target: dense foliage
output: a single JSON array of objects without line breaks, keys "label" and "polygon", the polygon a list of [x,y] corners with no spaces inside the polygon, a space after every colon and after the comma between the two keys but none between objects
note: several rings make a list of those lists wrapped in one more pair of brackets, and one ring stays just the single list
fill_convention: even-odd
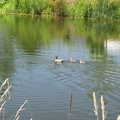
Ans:
[{"label": "dense foliage", "polygon": [[55,16],[59,16],[79,18],[89,18],[106,19],[120,19],[120,1],[118,0],[81,0],[71,0],[76,2],[70,2],[70,0],[1,0],[0,3],[0,12],[3,13],[25,13],[35,15]]}]

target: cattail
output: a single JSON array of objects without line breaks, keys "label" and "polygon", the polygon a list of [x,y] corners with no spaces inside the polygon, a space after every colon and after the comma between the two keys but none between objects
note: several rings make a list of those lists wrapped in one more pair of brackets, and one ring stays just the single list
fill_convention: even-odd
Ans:
[{"label": "cattail", "polygon": [[69,113],[68,114],[70,115],[72,108],[72,95],[71,93],[70,100],[69,109]]}]

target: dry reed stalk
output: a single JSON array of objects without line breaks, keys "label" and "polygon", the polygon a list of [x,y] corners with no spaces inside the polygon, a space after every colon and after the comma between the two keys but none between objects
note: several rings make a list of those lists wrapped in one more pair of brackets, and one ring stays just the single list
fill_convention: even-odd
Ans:
[{"label": "dry reed stalk", "polygon": [[94,110],[96,117],[97,120],[99,120],[98,107],[96,97],[95,92],[93,92],[93,98],[94,106]]},{"label": "dry reed stalk", "polygon": [[120,120],[120,115],[118,115],[117,120]]},{"label": "dry reed stalk", "polygon": [[[9,90],[7,95],[6,96],[7,99],[10,100],[10,90]],[[9,89],[10,85],[10,84],[9,77],[7,83]]]},{"label": "dry reed stalk", "polygon": [[9,86],[2,96],[1,95],[0,102],[2,101],[4,96],[6,96],[6,95],[9,91],[12,86],[13,85]]},{"label": "dry reed stalk", "polygon": [[3,120],[6,120],[6,112],[4,107],[3,112]]},{"label": "dry reed stalk", "polygon": [[14,120],[19,120],[20,116],[19,116]]},{"label": "dry reed stalk", "polygon": [[9,88],[9,78],[7,78],[0,87],[0,91],[1,90],[3,86],[7,83]]},{"label": "dry reed stalk", "polygon": [[6,101],[3,101],[5,102],[1,105],[0,110],[0,114],[2,110],[4,105],[5,105]]},{"label": "dry reed stalk", "polygon": [[72,114],[71,113],[72,107],[72,93],[70,97],[70,98],[69,111],[68,115]]},{"label": "dry reed stalk", "polygon": [[18,118],[18,115],[20,111],[26,110],[27,109],[22,107],[26,104],[27,100],[20,106],[20,107],[16,113],[15,118],[15,119]]},{"label": "dry reed stalk", "polygon": [[[0,92],[2,90],[3,86],[7,84],[8,85],[7,89],[8,88],[10,87],[9,78],[7,78],[0,87]],[[4,92],[5,93],[4,96],[6,96],[6,97],[9,101],[10,97],[10,91],[9,89],[6,93]],[[0,103],[2,100],[1,98]]]},{"label": "dry reed stalk", "polygon": [[[9,82],[9,78],[7,78],[0,87],[0,92],[2,89],[4,85],[5,87],[6,83],[8,86],[6,90],[0,98],[0,102],[2,102],[3,101],[3,97],[9,95],[11,86],[10,86]],[[2,107],[5,105],[6,101],[5,100],[2,104],[0,108],[0,114],[3,109],[3,120],[6,120],[6,112],[4,108]]]},{"label": "dry reed stalk", "polygon": [[107,113],[105,110],[105,106],[103,96],[101,96],[101,103],[102,115],[102,120],[105,120]]}]

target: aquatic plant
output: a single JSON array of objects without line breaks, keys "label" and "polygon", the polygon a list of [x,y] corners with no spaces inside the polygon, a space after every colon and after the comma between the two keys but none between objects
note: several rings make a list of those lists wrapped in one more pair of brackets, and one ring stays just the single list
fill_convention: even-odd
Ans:
[{"label": "aquatic plant", "polygon": [[[10,97],[10,89],[12,86],[11,84],[10,86],[9,78],[7,78],[2,84],[0,87],[0,91],[2,91],[2,90],[5,86],[6,89],[2,95],[0,97],[0,104],[1,102],[0,109],[0,113],[4,114],[3,115],[3,120],[6,120],[6,111],[4,107],[4,106],[6,102],[5,96],[9,101]],[[19,120],[20,116],[19,113],[24,110],[26,110],[26,108],[23,108],[24,106],[27,102],[27,100],[25,100],[25,101],[15,113],[15,114],[12,115],[9,119],[9,120],[13,119],[11,120]],[[29,119],[32,120],[32,119],[33,118]],[[7,89],[6,87],[7,85]]]},{"label": "aquatic plant", "polygon": [[[1,102],[0,109],[0,113],[4,114],[3,115],[3,120],[6,120],[6,111],[4,107],[4,106],[6,102],[7,101],[3,98],[6,97],[9,101],[10,97],[10,89],[12,86],[11,84],[10,86],[9,78],[7,78],[2,84],[0,87],[0,91],[2,90],[4,86],[7,86],[6,90],[4,92],[0,97],[0,104]],[[15,120],[19,120],[20,116],[19,113],[24,110],[26,110],[26,108],[24,108],[24,106],[28,101],[29,100],[25,100],[25,101],[19,108],[15,113],[15,114],[12,115],[9,119],[9,120],[13,119]],[[99,120],[99,116],[98,107],[97,100],[95,92],[93,92],[93,99],[94,107],[94,111],[96,118],[96,120]],[[107,111],[105,111],[105,102],[102,94],[101,98],[100,102],[101,102],[102,119],[103,120],[105,120],[107,115]],[[73,97],[72,92],[70,96],[69,107],[68,116],[69,120],[70,120],[70,116],[72,111],[72,105]],[[120,120],[120,115],[118,115],[117,120]],[[29,119],[32,120],[33,120],[33,118]]]},{"label": "aquatic plant", "polygon": [[[97,101],[95,92],[93,92],[93,99],[94,107],[94,111],[96,116],[96,120],[99,120],[99,116],[98,109]],[[105,120],[106,118],[107,112],[105,110],[105,104],[103,96],[101,96],[101,106],[102,116],[102,120]]]}]

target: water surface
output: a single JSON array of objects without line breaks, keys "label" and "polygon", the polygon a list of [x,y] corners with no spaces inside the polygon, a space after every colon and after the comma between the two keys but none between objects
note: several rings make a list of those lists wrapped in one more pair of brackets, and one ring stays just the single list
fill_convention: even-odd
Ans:
[{"label": "water surface", "polygon": [[[19,108],[26,99],[29,102],[25,105],[26,111],[22,111],[20,115],[22,120],[28,120],[32,117],[36,120],[65,120],[69,119],[68,116],[70,96],[71,94],[73,95],[71,116],[70,117],[71,120],[96,120],[94,113],[94,109],[92,97],[92,92],[95,91],[97,97],[100,117],[101,119],[100,96],[103,94],[106,106],[106,111],[108,112],[106,120],[110,120],[117,119],[117,115],[120,114],[120,104],[119,106],[120,98],[120,57],[120,27],[119,22],[92,21],[88,20],[57,19],[49,19],[35,18],[19,16],[9,16],[1,15],[0,18],[0,84],[8,77],[10,78],[10,84],[12,85],[11,92],[11,99],[6,103],[5,107],[7,115],[7,118],[10,118]],[[55,55],[57,55],[65,61],[63,64],[57,64],[53,62]],[[68,59],[73,58],[77,60],[77,63],[70,63]],[[87,64],[79,64],[79,59],[83,59]],[[2,113],[0,116],[2,119]]]}]

